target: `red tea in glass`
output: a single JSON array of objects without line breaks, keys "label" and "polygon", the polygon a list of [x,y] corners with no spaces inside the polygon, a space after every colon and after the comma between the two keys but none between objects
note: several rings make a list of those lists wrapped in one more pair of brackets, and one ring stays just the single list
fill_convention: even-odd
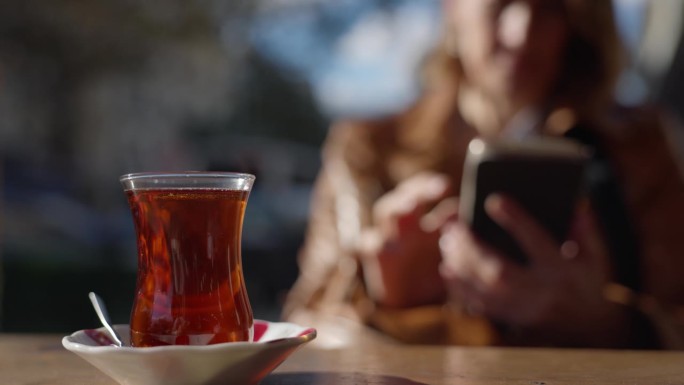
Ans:
[{"label": "red tea in glass", "polygon": [[227,342],[251,341],[253,334],[253,317],[244,282],[241,259],[241,237],[243,220],[248,197],[254,179],[251,175],[227,173],[186,173],[182,174],[129,174],[121,178],[134,219],[138,248],[138,277],[130,324],[132,346],[143,347],[166,345],[204,345]]}]

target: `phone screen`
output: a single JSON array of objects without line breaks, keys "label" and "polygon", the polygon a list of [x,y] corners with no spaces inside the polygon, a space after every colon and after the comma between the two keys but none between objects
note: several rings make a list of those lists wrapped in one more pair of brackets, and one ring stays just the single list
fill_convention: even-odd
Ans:
[{"label": "phone screen", "polygon": [[466,165],[471,168],[465,172],[462,187],[462,217],[467,221],[476,235],[485,243],[522,264],[527,264],[526,253],[522,250],[514,238],[490,218],[485,211],[484,202],[491,193],[502,193],[516,200],[533,217],[560,243],[564,241],[568,233],[575,207],[583,185],[586,157],[543,155],[509,150],[501,152],[495,150]]}]

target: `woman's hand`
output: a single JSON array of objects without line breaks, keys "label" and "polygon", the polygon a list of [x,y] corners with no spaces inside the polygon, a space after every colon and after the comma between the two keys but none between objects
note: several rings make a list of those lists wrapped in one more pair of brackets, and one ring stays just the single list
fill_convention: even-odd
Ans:
[{"label": "woman's hand", "polygon": [[406,180],[378,200],[373,208],[374,227],[365,231],[359,248],[366,286],[369,294],[376,302],[384,306],[400,308],[442,302],[445,297],[445,288],[439,273],[441,255],[438,244],[441,226],[450,218],[456,218],[456,198],[447,198],[453,189],[449,179],[444,175],[433,173],[422,173]]},{"label": "woman's hand", "polygon": [[472,311],[521,330],[528,331],[544,340],[564,344],[597,345],[610,346],[626,322],[623,310],[607,302],[602,294],[609,277],[607,251],[589,209],[578,209],[569,240],[561,245],[524,210],[511,199],[498,195],[488,197],[485,206],[488,215],[515,238],[528,256],[529,266],[522,266],[479,241],[464,224],[456,222],[446,225],[440,243],[443,256],[441,272],[455,298]]}]

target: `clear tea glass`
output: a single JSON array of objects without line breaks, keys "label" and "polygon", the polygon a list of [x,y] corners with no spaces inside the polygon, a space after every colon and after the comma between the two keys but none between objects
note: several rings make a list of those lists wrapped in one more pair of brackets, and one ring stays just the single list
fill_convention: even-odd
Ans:
[{"label": "clear tea glass", "polygon": [[239,341],[251,341],[253,337],[253,316],[245,285],[242,268],[241,249],[242,226],[248,197],[255,178],[248,174],[213,172],[187,172],[183,173],[141,173],[124,175],[120,179],[125,191],[135,224],[138,250],[138,272],[136,290],[130,323],[132,347],[144,347],[166,345],[202,345]]}]

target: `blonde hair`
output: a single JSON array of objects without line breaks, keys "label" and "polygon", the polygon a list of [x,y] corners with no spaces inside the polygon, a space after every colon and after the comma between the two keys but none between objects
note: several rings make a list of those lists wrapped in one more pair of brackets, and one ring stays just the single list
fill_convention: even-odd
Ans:
[{"label": "blonde hair", "polygon": [[[561,72],[556,87],[548,98],[547,125],[552,124],[560,127],[551,127],[550,131],[562,132],[579,120],[588,123],[598,122],[607,109],[614,105],[614,88],[623,63],[623,52],[615,24],[611,0],[565,0],[566,18],[570,31],[570,35]],[[462,143],[472,132],[462,119],[464,106],[458,106],[459,81],[462,75],[459,59],[451,53],[448,40],[451,36],[445,35],[444,40],[426,59],[423,69],[425,92],[412,107],[392,119],[398,130],[397,146],[394,150],[390,168],[402,169],[396,179],[423,169],[452,170],[465,154]],[[455,124],[464,124],[459,130],[450,129]],[[592,129],[599,129],[600,125],[591,125]]]},{"label": "blonde hair", "polygon": [[[623,48],[616,27],[611,0],[565,0],[566,18],[570,32],[570,36],[563,61],[564,65],[557,83],[554,93],[550,96],[557,107],[569,107],[581,115],[593,114],[613,101],[613,94],[616,82],[624,62]],[[427,59],[424,69],[425,85],[429,88],[458,87],[458,81],[462,75],[459,59],[452,54],[449,42],[453,39],[453,31],[447,31],[441,42]]]}]

